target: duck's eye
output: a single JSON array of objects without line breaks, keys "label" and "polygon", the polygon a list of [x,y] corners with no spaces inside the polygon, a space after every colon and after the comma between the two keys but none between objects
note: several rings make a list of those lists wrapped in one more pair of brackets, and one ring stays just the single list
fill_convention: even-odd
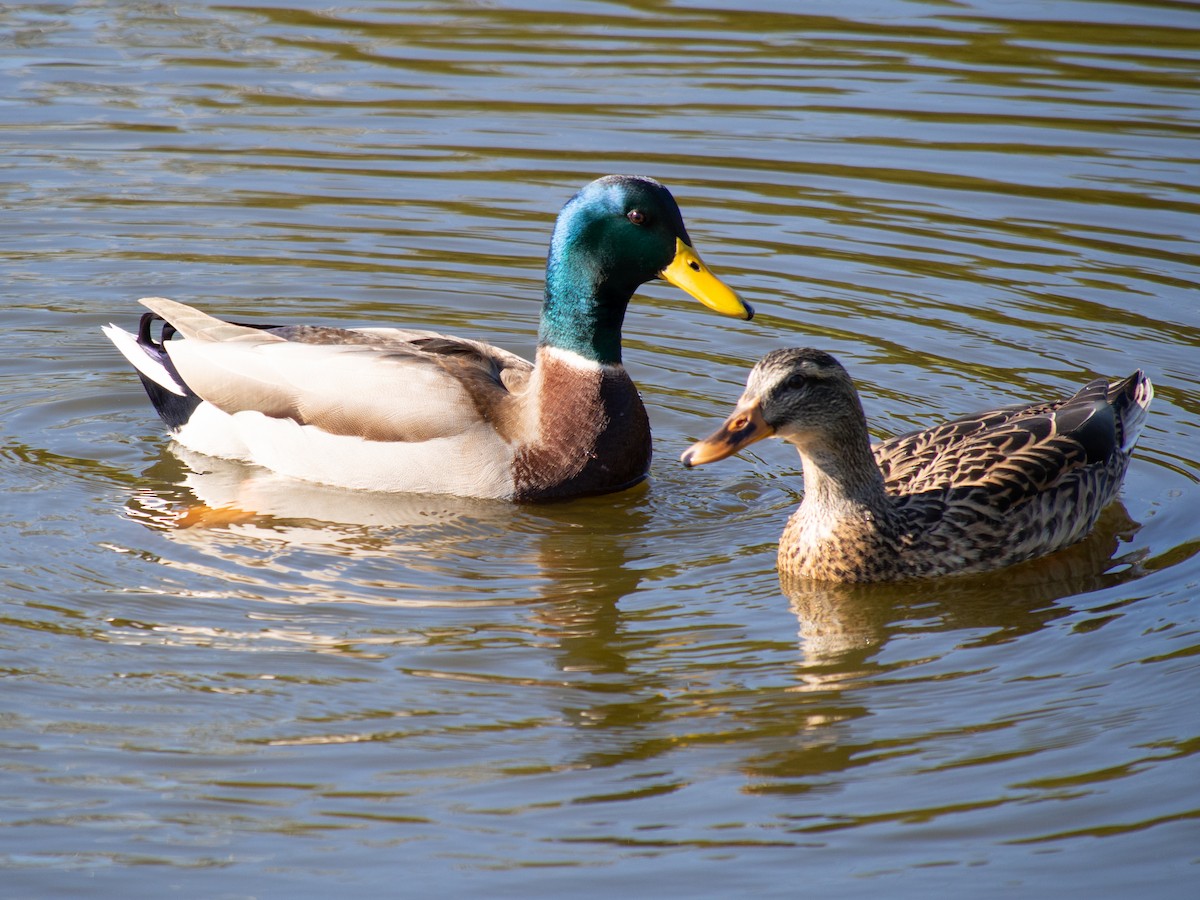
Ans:
[{"label": "duck's eye", "polygon": [[797,373],[792,375],[787,378],[784,384],[785,389],[793,391],[797,391],[803,389],[806,385],[808,380],[805,375]]},{"label": "duck's eye", "polygon": [[637,209],[633,209],[627,213],[627,217],[631,223],[639,226],[644,224],[646,220],[644,213]]}]

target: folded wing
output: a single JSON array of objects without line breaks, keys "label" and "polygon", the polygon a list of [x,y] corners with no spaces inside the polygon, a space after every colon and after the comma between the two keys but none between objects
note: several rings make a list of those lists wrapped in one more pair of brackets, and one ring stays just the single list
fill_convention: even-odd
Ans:
[{"label": "folded wing", "polygon": [[163,343],[171,361],[191,391],[226,413],[256,411],[270,417],[316,426],[327,433],[357,437],[372,441],[419,442],[458,435],[488,422],[503,435],[516,414],[514,398],[525,387],[532,365],[521,358],[488,345],[426,332],[379,329],[355,330],[303,327],[263,330],[227,323],[173,301],[152,297],[141,302],[172,325],[185,339]]},{"label": "folded wing", "polygon": [[1140,371],[1120,382],[1093,381],[1069,398],[1052,403],[1011,407],[960,418],[936,427],[883,441],[874,450],[887,484],[898,493],[913,495],[947,489],[981,488],[991,496],[991,504],[1002,510],[1047,490],[1072,473],[1088,466],[1124,463],[1141,428],[1153,389]]}]

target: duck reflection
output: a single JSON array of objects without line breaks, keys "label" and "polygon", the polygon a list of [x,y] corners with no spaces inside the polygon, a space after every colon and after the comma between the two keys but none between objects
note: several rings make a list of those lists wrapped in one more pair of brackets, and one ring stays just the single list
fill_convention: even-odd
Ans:
[{"label": "duck reflection", "polygon": [[802,680],[819,687],[825,680],[815,673],[834,663],[842,679],[853,673],[855,660],[864,665],[892,636],[911,631],[984,629],[986,634],[972,642],[975,646],[995,645],[1038,630],[1052,621],[1072,613],[1072,607],[1057,604],[1063,598],[1090,593],[1138,578],[1145,550],[1117,556],[1122,541],[1128,541],[1139,528],[1119,501],[1105,510],[1089,538],[1052,555],[1014,566],[998,573],[874,585],[832,584],[780,575],[780,586],[798,620],[802,666],[813,669]]},{"label": "duck reflection", "polygon": [[178,541],[221,555],[233,536],[266,541],[282,547],[336,549],[353,557],[380,556],[407,548],[427,547],[426,541],[453,543],[468,533],[509,527],[515,508],[509,505],[485,501],[415,494],[390,494],[345,490],[288,478],[261,468],[194,453],[179,445],[171,445],[145,473],[146,488],[127,504],[129,516],[166,531]]},{"label": "duck reflection", "polygon": [[1033,633],[1075,612],[1078,604],[1064,601],[1140,578],[1144,550],[1117,555],[1122,542],[1139,529],[1120,502],[1108,506],[1089,538],[1053,555],[1008,568],[1001,573],[871,585],[832,584],[781,577],[780,584],[797,619],[800,651],[793,687],[778,692],[742,717],[761,737],[740,763],[751,792],[787,794],[812,790],[824,776],[860,766],[880,752],[896,752],[896,746],[882,748],[840,725],[871,715],[871,687],[887,681],[907,663],[879,659],[883,646],[900,636],[944,632],[964,634],[954,649],[999,645]]},{"label": "duck reflection", "polygon": [[[207,558],[207,573],[244,585],[259,584],[287,602],[360,602],[399,606],[529,606],[536,637],[558,647],[562,670],[623,671],[626,662],[612,639],[618,628],[618,601],[636,589],[642,577],[637,567],[627,566],[627,555],[649,523],[642,486],[616,495],[529,506],[441,495],[389,494],[344,490],[290,479],[267,470],[198,454],[172,444],[145,473],[141,489],[126,502],[126,514]],[[165,562],[197,569],[196,563],[166,558]]]}]

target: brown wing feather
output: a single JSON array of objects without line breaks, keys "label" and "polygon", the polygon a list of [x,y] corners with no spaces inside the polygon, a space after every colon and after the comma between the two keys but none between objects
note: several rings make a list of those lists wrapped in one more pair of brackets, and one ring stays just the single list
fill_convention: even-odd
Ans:
[{"label": "brown wing feather", "polygon": [[1006,408],[963,417],[927,430],[903,435],[876,445],[875,454],[889,490],[901,496],[980,488],[995,511],[1004,511],[1055,486],[1063,477],[1091,463],[1105,461],[1120,448],[1105,381],[1097,381],[1086,386],[1073,397],[1055,402]]}]

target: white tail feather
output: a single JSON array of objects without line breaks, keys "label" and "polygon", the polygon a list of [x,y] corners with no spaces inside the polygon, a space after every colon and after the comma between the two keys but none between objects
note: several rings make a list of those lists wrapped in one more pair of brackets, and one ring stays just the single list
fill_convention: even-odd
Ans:
[{"label": "white tail feather", "polygon": [[1122,449],[1126,453],[1131,452],[1143,429],[1147,419],[1149,406],[1154,396],[1154,389],[1150,379],[1139,369],[1135,374],[1137,380],[1135,384],[1133,397],[1134,405],[1125,408],[1122,422],[1124,439]]},{"label": "white tail feather", "polygon": [[137,341],[135,336],[117,326],[111,324],[107,326],[102,326],[102,330],[127,360],[142,374],[163,388],[179,396],[187,396],[186,390],[159,361],[149,354]]}]

